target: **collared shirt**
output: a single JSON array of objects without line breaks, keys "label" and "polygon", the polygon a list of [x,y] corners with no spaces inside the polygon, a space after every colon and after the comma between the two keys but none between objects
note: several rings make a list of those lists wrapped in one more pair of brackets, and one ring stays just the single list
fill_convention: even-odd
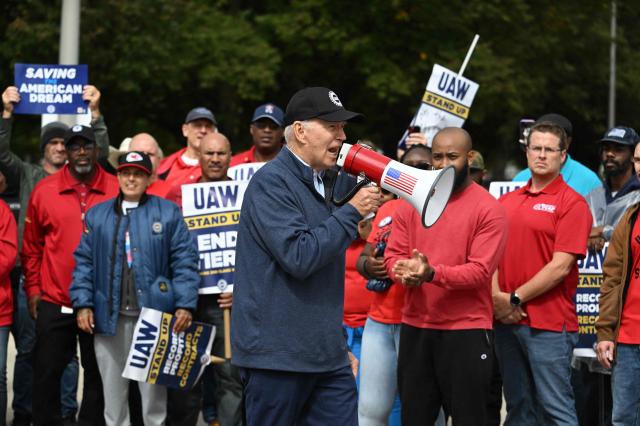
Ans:
[{"label": "collared shirt", "polygon": [[[567,185],[584,197],[596,188],[602,186],[602,183],[597,174],[590,169],[578,162],[574,160],[567,153],[567,158],[561,170],[561,174]],[[527,168],[517,174],[513,179],[513,181],[528,181],[531,177],[531,171]]]},{"label": "collared shirt", "polygon": [[[319,194],[325,199],[325,190],[323,180],[322,181],[324,174],[324,170],[318,171],[312,169],[313,175],[313,181],[314,187]],[[311,166],[307,163],[293,151],[289,150],[297,160],[307,167],[311,168]]]},{"label": "collared shirt", "polygon": [[186,147],[163,159],[158,169],[158,176],[162,177],[166,182],[172,186],[197,182],[201,175],[201,168],[199,164],[191,165],[187,164],[183,161],[182,156],[186,151]]},{"label": "collared shirt", "polygon": [[[527,185],[500,198],[500,202],[505,208],[508,220],[508,237],[506,250],[499,267],[499,284],[502,291],[510,293],[528,281],[550,262],[555,252],[562,252],[576,255],[582,259],[586,253],[588,236],[592,225],[592,216],[584,198],[565,183],[560,175],[540,191],[531,193],[531,180]],[[578,325],[574,300],[578,282],[578,267],[576,262],[562,282],[543,294],[525,303],[523,308],[528,316],[519,323],[534,328],[553,331],[578,331]]]},{"label": "collared shirt", "polygon": [[[118,194],[118,184],[115,177],[105,172],[100,166],[96,165],[97,170],[93,180],[82,187],[78,186],[78,182],[69,172],[69,165],[65,165],[62,170],[41,180],[33,190],[26,214],[23,244],[21,253],[25,275],[25,288],[28,298],[41,293],[43,300],[62,306],[70,306],[69,289],[75,264],[73,253],[79,242],[84,229],[83,210],[114,197]],[[87,189],[84,197],[78,196],[78,192]],[[86,205],[81,207],[82,198]]]}]

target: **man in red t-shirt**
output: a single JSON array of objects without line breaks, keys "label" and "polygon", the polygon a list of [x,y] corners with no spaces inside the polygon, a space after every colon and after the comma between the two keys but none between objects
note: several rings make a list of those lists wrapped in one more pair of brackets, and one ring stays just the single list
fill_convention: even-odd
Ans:
[{"label": "man in red t-shirt", "polygon": [[434,424],[442,405],[455,424],[483,424],[486,410],[486,402],[492,370],[493,353],[491,277],[503,252],[506,239],[506,219],[504,210],[488,192],[472,181],[469,175],[468,156],[472,146],[470,135],[461,128],[444,128],[433,139],[432,165],[437,169],[452,165],[457,169],[453,192],[446,208],[437,222],[429,228],[423,228],[420,214],[407,203],[402,203],[397,209],[385,254],[385,265],[391,279],[407,286],[402,320],[398,366],[398,382],[402,406],[402,420],[405,425]]},{"label": "man in red t-shirt", "polygon": [[[598,343],[596,351],[599,360],[604,367],[612,370],[612,383],[613,405],[612,420],[616,425],[637,417],[637,408],[640,403],[640,376],[638,372],[640,363],[637,356],[640,343],[640,223],[637,219],[640,204],[635,204],[628,209],[614,230],[603,266],[604,279],[601,286],[599,302],[600,308],[596,326]],[[640,177],[640,145],[636,145],[634,152],[633,159],[636,176]]]},{"label": "man in red t-shirt", "polygon": [[203,137],[210,133],[217,132],[217,122],[214,115],[209,109],[202,107],[198,107],[191,110],[186,117],[185,122],[182,126],[182,131],[183,135],[187,140],[187,146],[162,160],[157,173],[160,178],[166,181],[172,186],[197,182],[201,174],[198,151],[200,143]]},{"label": "man in red t-shirt", "polygon": [[539,122],[532,127],[526,142],[526,156],[532,177],[524,187],[503,196],[500,200],[508,215],[508,239],[505,254],[493,279],[494,316],[499,323],[496,327],[496,353],[499,360],[507,409],[506,425],[530,424],[540,409],[544,424],[578,424],[571,381],[571,355],[578,338],[578,325],[574,301],[578,280],[577,259],[585,256],[588,237],[592,223],[592,216],[584,198],[565,183],[560,173],[561,168],[566,156],[567,136],[562,128],[550,122]]},{"label": "man in red t-shirt", "polygon": [[131,142],[130,140],[128,151],[138,151],[147,154],[151,160],[152,164],[152,169],[151,182],[146,191],[147,194],[154,195],[159,197],[166,198],[168,193],[173,187],[169,183],[158,178],[158,170],[160,163],[163,158],[163,154],[155,138],[151,135],[147,133],[139,133],[132,137]]},{"label": "man in red t-shirt", "polygon": [[284,115],[283,111],[276,105],[270,103],[259,106],[255,109],[249,130],[252,138],[252,146],[249,150],[238,153],[231,158],[230,166],[235,166],[241,164],[259,162],[267,162],[275,158],[280,151],[283,143],[283,134],[284,130],[282,126]]}]

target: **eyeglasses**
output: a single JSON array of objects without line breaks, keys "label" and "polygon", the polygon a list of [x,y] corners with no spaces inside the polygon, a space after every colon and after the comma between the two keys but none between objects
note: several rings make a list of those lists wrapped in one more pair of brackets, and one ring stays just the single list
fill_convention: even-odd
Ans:
[{"label": "eyeglasses", "polygon": [[265,130],[263,129],[268,128],[271,130],[277,130],[281,127],[276,123],[275,122],[268,120],[270,121],[257,121],[253,123],[252,124],[257,128],[261,130]]},{"label": "eyeglasses", "polygon": [[71,151],[73,152],[78,151],[83,148],[84,148],[85,151],[91,151],[95,148],[95,144],[96,143],[88,141],[84,143],[74,142],[69,143],[66,147],[67,151]]},{"label": "eyeglasses", "polygon": [[546,152],[551,153],[558,153],[563,151],[566,149],[560,148],[554,148],[538,146],[527,146],[527,150],[528,150],[536,154],[536,155],[540,155]]}]

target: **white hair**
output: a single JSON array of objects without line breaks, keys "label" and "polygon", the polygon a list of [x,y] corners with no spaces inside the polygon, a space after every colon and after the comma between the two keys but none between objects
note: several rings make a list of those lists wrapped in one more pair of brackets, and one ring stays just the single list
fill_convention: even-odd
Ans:
[{"label": "white hair", "polygon": [[[294,140],[293,128],[293,124],[289,124],[291,125],[286,126],[284,130],[284,137],[287,144],[288,144]],[[310,122],[309,120],[300,121],[301,125],[306,128]]]}]

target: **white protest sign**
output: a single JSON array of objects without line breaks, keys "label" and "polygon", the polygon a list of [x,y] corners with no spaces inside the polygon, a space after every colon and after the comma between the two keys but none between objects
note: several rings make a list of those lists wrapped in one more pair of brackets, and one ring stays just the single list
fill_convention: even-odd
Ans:
[{"label": "white protest sign", "polygon": [[518,189],[526,185],[526,181],[522,182],[506,181],[495,181],[490,183],[489,189],[489,193],[497,199],[506,194],[513,191]]},{"label": "white protest sign", "polygon": [[266,162],[255,162],[253,163],[245,163],[230,167],[228,170],[227,176],[234,181],[244,182],[248,182],[252,178],[256,171],[260,169]]}]

